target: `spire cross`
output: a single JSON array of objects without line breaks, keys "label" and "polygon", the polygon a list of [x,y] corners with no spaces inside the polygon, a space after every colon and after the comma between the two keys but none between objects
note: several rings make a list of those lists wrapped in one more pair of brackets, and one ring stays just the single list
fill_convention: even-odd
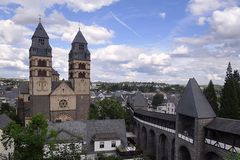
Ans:
[{"label": "spire cross", "polygon": [[79,23],[78,22],[79,32],[80,30],[80,21],[78,21]]},{"label": "spire cross", "polygon": [[39,14],[39,23],[41,23],[41,14]]}]

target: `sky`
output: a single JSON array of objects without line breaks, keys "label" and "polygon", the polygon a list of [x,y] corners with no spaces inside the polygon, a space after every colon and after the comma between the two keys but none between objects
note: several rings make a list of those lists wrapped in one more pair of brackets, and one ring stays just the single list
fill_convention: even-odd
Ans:
[{"label": "sky", "polygon": [[31,43],[31,38],[38,23],[40,17],[43,25],[50,38],[50,45],[52,46],[53,64],[53,68],[59,72],[62,78],[67,79],[68,71],[68,56],[73,38],[80,29],[88,42],[88,46],[91,53],[91,81],[119,82],[126,81],[162,82],[173,84],[186,84],[189,78],[195,77],[199,84],[207,84],[211,79],[216,84],[223,84],[228,63],[231,62],[233,69],[240,69],[240,0],[77,0],[0,0],[0,77],[11,78],[29,78],[28,65],[29,50]]}]

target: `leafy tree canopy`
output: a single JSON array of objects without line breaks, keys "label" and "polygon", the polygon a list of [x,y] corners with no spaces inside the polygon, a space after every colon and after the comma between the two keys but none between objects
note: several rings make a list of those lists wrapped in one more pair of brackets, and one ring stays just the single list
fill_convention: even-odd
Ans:
[{"label": "leafy tree canopy", "polygon": [[163,103],[164,97],[162,94],[156,93],[158,94],[155,94],[152,101],[152,105],[155,107],[161,105]]},{"label": "leafy tree canopy", "polygon": [[33,116],[31,121],[25,128],[15,122],[9,124],[3,132],[2,141],[5,147],[8,147],[14,140],[15,150],[13,156],[15,160],[23,160],[27,159],[38,160],[43,158],[43,148],[47,138],[47,134],[48,130],[47,129],[48,125],[46,120],[44,116],[41,114],[35,114],[37,115]]}]

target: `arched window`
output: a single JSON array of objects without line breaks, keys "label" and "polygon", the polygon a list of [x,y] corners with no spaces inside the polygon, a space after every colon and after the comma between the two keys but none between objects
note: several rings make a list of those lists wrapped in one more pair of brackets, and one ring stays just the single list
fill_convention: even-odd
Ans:
[{"label": "arched window", "polygon": [[42,67],[46,67],[46,60],[39,60],[38,62],[38,66]]},{"label": "arched window", "polygon": [[85,78],[85,72],[80,72],[79,74],[79,78]]},{"label": "arched window", "polygon": [[80,63],[79,65],[79,69],[86,69],[86,65],[84,63]]},{"label": "arched window", "polygon": [[38,72],[38,76],[41,77],[46,77],[46,75],[47,75],[45,70],[39,70]]},{"label": "arched window", "polygon": [[73,73],[69,73],[69,78],[73,78]]}]

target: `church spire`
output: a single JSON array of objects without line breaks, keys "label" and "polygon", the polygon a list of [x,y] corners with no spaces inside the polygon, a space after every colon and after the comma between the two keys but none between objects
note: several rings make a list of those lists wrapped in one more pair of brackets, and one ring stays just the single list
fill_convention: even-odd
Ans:
[{"label": "church spire", "polygon": [[87,44],[87,42],[82,33],[80,29],[80,28],[79,26],[79,30],[72,43],[73,44],[74,43],[78,43]]}]

